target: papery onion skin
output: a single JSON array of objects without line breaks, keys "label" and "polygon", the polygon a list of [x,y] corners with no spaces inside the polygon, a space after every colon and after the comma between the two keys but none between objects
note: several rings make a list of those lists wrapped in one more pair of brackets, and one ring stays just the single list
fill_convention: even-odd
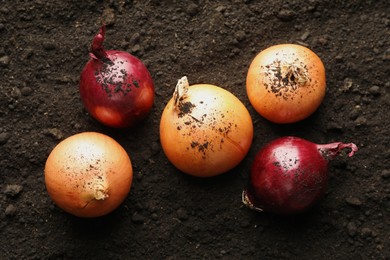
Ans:
[{"label": "papery onion skin", "polygon": [[245,106],[233,94],[222,88],[208,84],[196,84],[188,87],[188,92],[183,96],[170,99],[163,112],[160,123],[160,140],[164,151],[170,162],[183,172],[196,177],[212,177],[226,172],[239,164],[246,155],[251,145],[253,137],[253,126],[251,117]]},{"label": "papery onion skin", "polygon": [[249,100],[252,105],[259,114],[271,122],[284,124],[297,122],[306,118],[316,111],[324,99],[326,88],[326,84],[325,67],[321,60],[313,51],[306,47],[295,44],[280,44],[269,47],[257,54],[251,63],[247,74],[246,85],[246,89]]},{"label": "papery onion skin", "polygon": [[151,75],[143,63],[136,57],[124,51],[112,50],[104,50],[102,45],[105,37],[105,26],[102,26],[99,32],[93,40],[90,54],[91,58],[87,63],[83,69],[80,78],[79,88],[81,99],[87,111],[96,119],[107,126],[117,128],[124,128],[131,127],[136,125],[149,114],[154,102],[154,84]]},{"label": "papery onion skin", "polygon": [[303,212],[309,208],[322,198],[327,188],[328,182],[328,162],[336,157],[343,149],[347,148],[352,149],[348,156],[352,156],[358,149],[356,145],[352,143],[346,144],[340,142],[322,145],[316,144],[301,138],[288,136],[276,139],[263,147],[257,154],[253,162],[251,170],[250,181],[248,188],[243,191],[243,200],[244,204],[255,210],[262,211],[262,210],[278,214],[294,214]]},{"label": "papery onion skin", "polygon": [[131,160],[122,146],[110,137],[99,133],[91,132],[84,132],[68,137],[57,145],[51,152],[47,159],[45,166],[45,182],[48,193],[57,206],[69,213],[79,217],[97,217],[105,215],[117,208],[124,200],[130,191],[133,175]]}]

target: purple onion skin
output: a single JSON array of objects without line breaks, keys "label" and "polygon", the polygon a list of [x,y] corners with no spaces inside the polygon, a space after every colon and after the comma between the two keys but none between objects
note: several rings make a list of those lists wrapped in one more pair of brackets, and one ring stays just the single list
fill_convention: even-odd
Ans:
[{"label": "purple onion skin", "polygon": [[90,59],[87,63],[82,71],[80,78],[79,88],[81,99],[87,111],[96,119],[107,126],[117,128],[125,128],[134,126],[148,115],[154,103],[154,86],[153,81],[149,72],[143,63],[137,58],[127,52],[115,50],[104,50],[102,45],[105,37],[105,26],[102,26],[99,32],[93,40],[91,47]]},{"label": "purple onion skin", "polygon": [[255,157],[251,170],[250,183],[247,189],[243,191],[243,200],[244,204],[255,210],[269,212],[284,215],[300,213],[309,208],[324,196],[328,184],[328,162],[333,159],[345,148],[351,148],[350,157],[358,150],[356,145],[351,143],[347,144],[338,142],[329,144],[319,145],[300,138],[287,136],[277,139],[269,143],[262,148]]}]

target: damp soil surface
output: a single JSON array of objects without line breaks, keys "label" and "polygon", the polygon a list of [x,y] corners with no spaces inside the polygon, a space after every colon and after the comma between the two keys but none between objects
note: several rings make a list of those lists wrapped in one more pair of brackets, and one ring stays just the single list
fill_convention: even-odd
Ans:
[{"label": "damp soil surface", "polygon": [[[0,6],[0,259],[390,259],[390,116],[390,6],[387,0],[371,1],[308,0],[274,1],[241,0],[223,1],[162,1],[158,0],[140,1],[123,0],[97,1],[42,1],[1,0]],[[236,168],[218,177],[201,179],[183,174],[168,161],[161,148],[159,137],[159,122],[164,106],[172,96],[177,81],[185,74],[191,83],[207,83],[220,86],[232,92],[246,105],[253,119],[255,135],[249,154]],[[67,137],[83,131],[101,132],[115,138],[126,150],[132,159],[134,176],[131,192],[120,207],[109,215],[93,219],[77,218],[60,210],[48,196],[44,182],[44,167],[47,156],[56,144]],[[257,151],[269,141],[284,135],[294,135],[317,143],[354,142],[360,149],[352,159],[344,154],[331,162],[329,169],[330,179],[328,190],[322,200],[307,212],[296,216],[280,216],[248,210],[241,202],[241,190],[247,185],[251,163]],[[321,58],[326,68],[327,90],[323,103],[313,115],[299,123],[284,125],[270,123],[255,112],[248,100],[245,90],[246,73],[252,59],[262,49],[278,43],[295,43],[308,46]],[[81,70],[88,60],[89,46],[103,19],[107,25],[105,48],[126,50],[141,59],[149,69],[154,81],[156,94],[154,106],[148,117],[137,127],[121,130],[107,128],[88,116],[80,101],[78,83]]]}]

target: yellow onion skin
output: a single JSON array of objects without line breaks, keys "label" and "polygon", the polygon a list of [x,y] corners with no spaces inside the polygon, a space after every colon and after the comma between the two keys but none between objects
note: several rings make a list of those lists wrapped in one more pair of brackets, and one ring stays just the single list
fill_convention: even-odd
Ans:
[{"label": "yellow onion skin", "polygon": [[117,208],[124,200],[130,191],[133,175],[133,171],[131,161],[128,155],[122,146],[110,137],[103,134],[92,132],[84,132],[69,137],[58,144],[51,152],[47,159],[45,166],[45,182],[48,193],[57,206],[69,213],[79,217],[97,217],[105,215]]},{"label": "yellow onion skin", "polygon": [[163,150],[170,162],[183,172],[198,177],[210,177],[218,175],[228,171],[236,166],[243,160],[250,148],[253,137],[253,126],[251,117],[248,111],[241,101],[230,92],[222,88],[208,84],[198,84],[189,86],[188,91],[179,101],[174,97],[167,104],[162,115],[160,125],[160,138]]},{"label": "yellow onion skin", "polygon": [[246,89],[249,101],[259,114],[271,122],[282,124],[294,123],[302,120],[308,117],[316,111],[324,99],[326,91],[326,78],[324,65],[319,57],[313,51],[306,47],[295,44],[280,44],[269,47],[257,54],[251,63],[248,70],[246,81]]}]

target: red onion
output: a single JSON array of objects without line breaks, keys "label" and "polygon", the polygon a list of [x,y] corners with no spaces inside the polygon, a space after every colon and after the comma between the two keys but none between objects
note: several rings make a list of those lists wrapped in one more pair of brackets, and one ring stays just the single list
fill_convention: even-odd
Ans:
[{"label": "red onion", "polygon": [[269,143],[261,149],[255,157],[251,170],[250,183],[247,189],[243,190],[242,197],[243,203],[252,209],[260,211],[266,211],[278,214],[290,214],[299,213],[307,209],[320,199],[326,191],[328,182],[328,162],[336,157],[344,148],[351,148],[349,155],[351,157],[358,149],[356,145],[352,143],[345,144],[340,142],[328,144],[316,144],[300,138],[294,137],[281,137]]},{"label": "red onion", "polygon": [[150,74],[146,67],[139,59],[124,51],[112,50],[106,51],[102,45],[105,38],[105,26],[103,25],[98,33],[94,38],[91,46],[90,59],[84,68],[81,74],[79,88],[82,101],[88,112],[96,119],[107,126],[119,128],[129,127],[133,126],[147,116],[154,102],[154,85]]}]

